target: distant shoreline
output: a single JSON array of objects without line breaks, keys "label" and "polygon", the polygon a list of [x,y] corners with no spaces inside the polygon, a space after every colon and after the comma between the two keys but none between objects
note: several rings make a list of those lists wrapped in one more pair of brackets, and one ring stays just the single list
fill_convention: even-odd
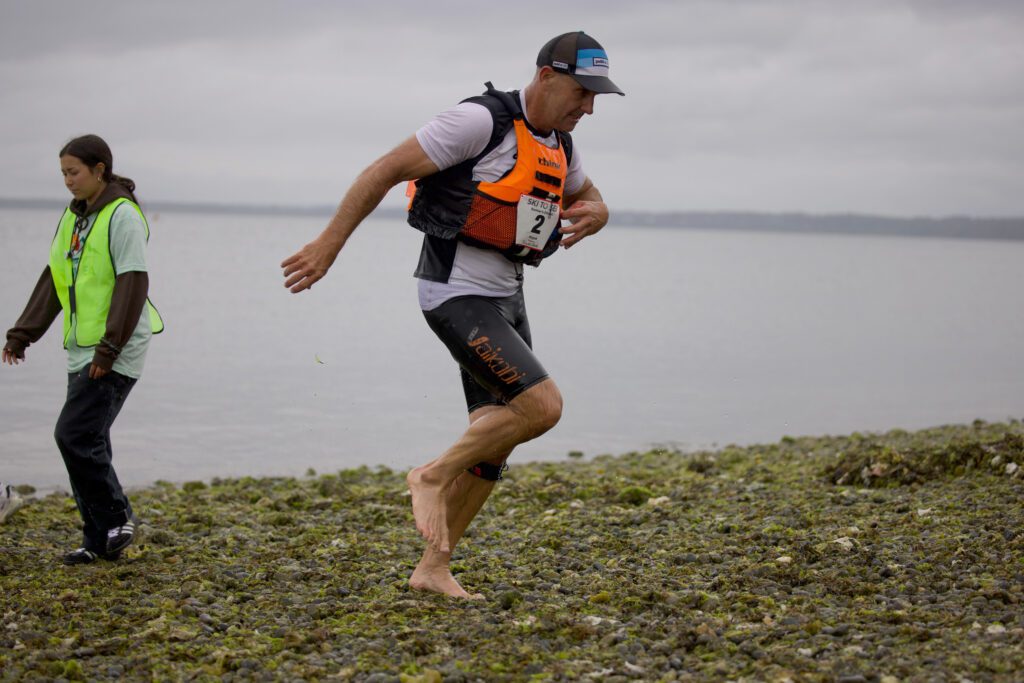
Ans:
[{"label": "distant shoreline", "polygon": [[[618,211],[613,213],[613,223],[627,226],[782,233],[923,237],[996,240],[1024,240],[1024,217],[983,217],[961,216],[931,217],[892,217],[853,213],[833,214],[737,212],[697,212],[693,211],[659,212]],[[293,206],[285,205],[251,205],[164,201],[155,200],[145,202],[147,210],[158,212],[188,212],[195,213],[276,216],[331,216],[336,207],[332,205]],[[46,199],[16,199],[0,198],[0,209],[59,210],[65,202]],[[402,208],[380,207],[373,213],[377,217],[404,220],[406,213]]]}]

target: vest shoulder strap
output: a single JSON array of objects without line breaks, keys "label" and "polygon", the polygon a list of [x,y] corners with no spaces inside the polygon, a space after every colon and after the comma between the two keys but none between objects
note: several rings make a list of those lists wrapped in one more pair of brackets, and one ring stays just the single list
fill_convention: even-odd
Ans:
[{"label": "vest shoulder strap", "polygon": [[522,117],[522,112],[518,102],[518,91],[508,92],[496,90],[491,83],[487,81],[486,85],[487,89],[483,94],[467,98],[461,101],[474,103],[483,106],[490,112],[493,122],[491,137],[482,151],[474,161],[484,157],[501,143],[512,126],[515,118]]},{"label": "vest shoulder strap", "polygon": [[520,103],[519,91],[501,91],[496,89],[490,81],[485,83],[486,90],[483,96],[491,97],[498,101],[514,118],[523,117],[523,112]]},{"label": "vest shoulder strap", "polygon": [[[484,156],[495,148],[504,138],[513,120],[524,117],[520,102],[519,91],[506,92],[495,89],[490,81],[484,83],[487,90],[483,94],[465,99],[461,102],[471,102],[482,105],[490,111],[494,124],[491,137],[480,156]],[[571,163],[573,147],[573,141],[570,133],[563,131],[556,131],[558,139],[565,152],[567,163]]]},{"label": "vest shoulder strap", "polygon": [[557,131],[557,135],[561,145],[563,147],[566,157],[566,163],[571,165],[573,149],[573,143],[571,135],[569,132],[561,131]]}]

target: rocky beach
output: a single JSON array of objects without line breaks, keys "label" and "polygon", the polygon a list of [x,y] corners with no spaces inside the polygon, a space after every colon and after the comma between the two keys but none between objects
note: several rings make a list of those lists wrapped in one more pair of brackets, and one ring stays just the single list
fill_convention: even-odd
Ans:
[{"label": "rocky beach", "polygon": [[34,498],[0,528],[0,680],[112,680],[599,681],[1020,681],[1024,652],[1024,423],[978,423],[912,432],[785,438],[777,443],[686,454],[669,450],[589,457],[574,453],[561,462],[515,464],[456,550],[454,570],[462,585],[486,599],[469,603],[411,591],[406,582],[423,546],[413,527],[403,472],[364,468],[296,478],[234,478],[176,484],[160,482],[132,494],[143,524],[141,538],[118,562],[65,568],[59,555],[77,542],[77,512],[66,493]]}]

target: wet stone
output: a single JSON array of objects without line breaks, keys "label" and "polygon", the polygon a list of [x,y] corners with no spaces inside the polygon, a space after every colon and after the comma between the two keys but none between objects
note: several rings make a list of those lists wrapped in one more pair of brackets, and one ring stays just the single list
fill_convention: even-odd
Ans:
[{"label": "wet stone", "polygon": [[364,679],[365,683],[401,683],[401,677],[386,673],[374,673]]}]

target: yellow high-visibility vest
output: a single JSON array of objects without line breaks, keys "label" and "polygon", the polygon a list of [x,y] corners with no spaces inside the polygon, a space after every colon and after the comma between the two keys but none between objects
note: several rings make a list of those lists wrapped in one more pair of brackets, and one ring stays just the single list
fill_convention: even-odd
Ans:
[{"label": "yellow high-visibility vest", "polygon": [[[60,222],[50,250],[50,269],[57,294],[63,310],[63,343],[66,349],[74,313],[77,321],[76,336],[77,345],[85,347],[98,344],[104,333],[116,276],[109,246],[109,228],[112,215],[121,204],[128,204],[138,212],[146,228],[147,240],[149,235],[148,223],[139,206],[126,198],[119,198],[108,204],[99,212],[84,242],[76,275],[70,254],[76,216],[67,208]],[[146,306],[152,331],[155,335],[163,330],[164,323],[157,310],[147,297]]]}]

